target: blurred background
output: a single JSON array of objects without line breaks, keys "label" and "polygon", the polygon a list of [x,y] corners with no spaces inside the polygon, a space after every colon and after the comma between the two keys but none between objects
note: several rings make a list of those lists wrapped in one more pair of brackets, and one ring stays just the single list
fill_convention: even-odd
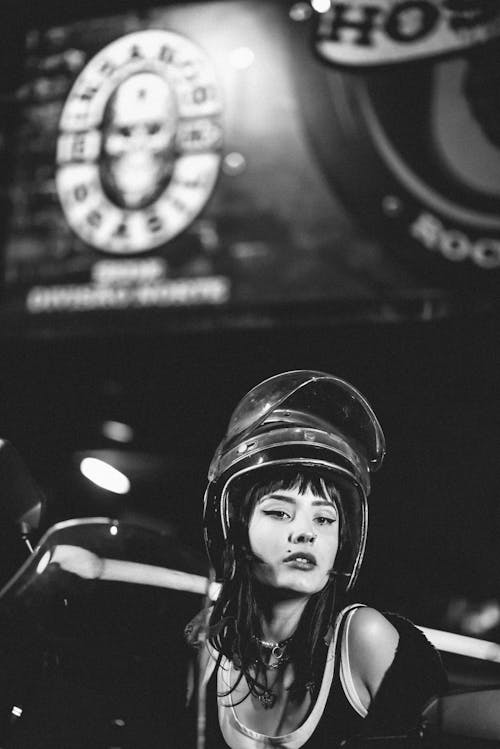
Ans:
[{"label": "blurred background", "polygon": [[[388,453],[382,472],[374,478],[367,557],[358,587],[359,600],[408,615],[418,624],[500,643],[500,566],[498,342],[500,243],[499,7],[495,0],[337,2],[268,0],[71,2],[3,2],[0,129],[1,185],[0,434],[14,443],[48,498],[38,535],[56,522],[75,517],[111,517],[167,529],[199,559],[203,556],[201,513],[208,464],[237,400],[254,384],[282,370],[304,368],[327,371],[349,380],[367,396],[387,433]],[[489,660],[451,661],[457,684],[499,680],[498,649]],[[87,469],[93,457],[120,471],[119,485]],[[19,557],[4,551],[2,582],[15,572]]]}]

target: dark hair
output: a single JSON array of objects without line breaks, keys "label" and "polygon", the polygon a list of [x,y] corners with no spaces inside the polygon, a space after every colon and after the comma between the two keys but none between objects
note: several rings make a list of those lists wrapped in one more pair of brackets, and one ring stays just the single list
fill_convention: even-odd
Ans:
[{"label": "dark hair", "polygon": [[[224,581],[209,621],[209,642],[219,654],[219,661],[225,655],[240,671],[238,682],[245,676],[251,693],[259,697],[267,687],[267,670],[255,665],[256,655],[255,638],[262,638],[258,597],[259,584],[252,574],[251,569],[254,558],[249,545],[248,530],[252,510],[259,499],[277,490],[296,488],[301,494],[308,490],[323,498],[326,492],[336,503],[339,514],[339,553],[348,541],[349,530],[346,523],[339,494],[331,475],[322,475],[315,468],[277,467],[262,468],[234,480],[228,501],[230,509],[230,529],[224,553]],[[306,605],[289,646],[289,653],[295,667],[295,678],[291,688],[291,695],[301,700],[306,689],[319,688],[326,646],[332,634],[335,615],[340,607],[337,594],[336,571],[332,570],[328,582],[322,590],[312,595]]]}]

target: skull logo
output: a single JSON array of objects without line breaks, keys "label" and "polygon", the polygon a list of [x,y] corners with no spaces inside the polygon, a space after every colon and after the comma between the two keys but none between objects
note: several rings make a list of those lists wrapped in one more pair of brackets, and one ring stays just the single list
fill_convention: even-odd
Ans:
[{"label": "skull logo", "polygon": [[167,186],[173,170],[175,137],[177,122],[177,111],[175,98],[168,84],[159,74],[149,72],[131,74],[118,86],[109,100],[103,116],[101,165],[103,186],[113,202],[126,209],[141,209],[155,200]]}]

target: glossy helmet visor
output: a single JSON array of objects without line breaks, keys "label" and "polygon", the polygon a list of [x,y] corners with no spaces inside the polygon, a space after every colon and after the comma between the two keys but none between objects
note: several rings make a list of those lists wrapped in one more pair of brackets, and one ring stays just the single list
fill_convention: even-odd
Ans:
[{"label": "glossy helmet visor", "polygon": [[385,454],[384,436],[377,419],[367,401],[353,386],[341,379],[325,373],[307,370],[298,370],[277,375],[257,385],[240,401],[230,420],[226,435],[217,449],[209,470],[209,481],[205,497],[204,519],[205,539],[208,553],[218,580],[223,578],[223,560],[235,505],[242,496],[238,491],[239,480],[254,477],[259,482],[262,473],[272,471],[274,476],[283,468],[310,469],[327,480],[331,479],[338,490],[348,533],[348,541],[339,552],[335,565],[336,571],[345,577],[347,590],[354,584],[363,558],[367,532],[367,500],[370,490],[370,473],[378,469]]}]

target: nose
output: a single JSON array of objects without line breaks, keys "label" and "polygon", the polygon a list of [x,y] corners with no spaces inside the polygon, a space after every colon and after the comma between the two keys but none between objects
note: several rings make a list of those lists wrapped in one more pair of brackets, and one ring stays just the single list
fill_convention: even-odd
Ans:
[{"label": "nose", "polygon": [[307,543],[312,544],[316,538],[316,534],[311,530],[299,530],[290,532],[289,541],[294,544],[301,543]]}]

